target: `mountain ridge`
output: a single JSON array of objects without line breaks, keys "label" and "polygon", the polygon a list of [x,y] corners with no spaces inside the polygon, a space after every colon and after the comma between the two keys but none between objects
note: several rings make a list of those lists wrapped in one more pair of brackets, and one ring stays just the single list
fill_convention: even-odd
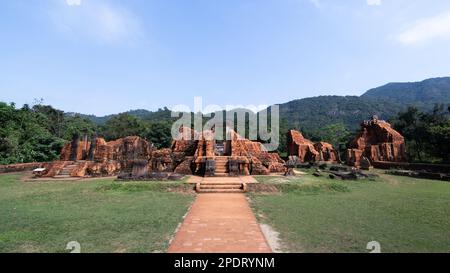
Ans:
[{"label": "mountain ridge", "polygon": [[446,103],[450,102],[450,77],[439,77],[437,78],[432,78],[417,82],[394,82],[375,88],[371,89],[364,93],[361,97],[368,98],[382,98],[390,100],[394,102],[410,105],[414,105],[429,110],[435,105],[432,104],[440,102]]},{"label": "mountain ridge", "polygon": [[[340,96],[334,95],[313,97],[293,100],[285,103],[278,104],[280,107],[280,115],[281,119],[285,120],[289,127],[313,131],[330,124],[342,123],[350,130],[358,129],[360,121],[376,115],[383,119],[389,120],[402,111],[406,110],[408,106],[415,106],[424,111],[430,111],[436,103],[450,104],[450,77],[440,77],[427,79],[419,82],[394,82],[368,90],[362,96]],[[130,110],[124,113],[146,120],[158,121],[171,119],[170,110],[166,107],[155,111],[151,111],[143,109]],[[80,115],[90,120],[99,125],[102,125],[117,114],[100,117],[93,115],[84,115]]]}]

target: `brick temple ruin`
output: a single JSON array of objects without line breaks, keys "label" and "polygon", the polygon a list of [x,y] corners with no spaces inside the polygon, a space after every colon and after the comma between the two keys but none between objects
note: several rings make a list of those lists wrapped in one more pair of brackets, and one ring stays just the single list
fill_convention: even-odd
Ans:
[{"label": "brick temple ruin", "polygon": [[[38,167],[45,169],[39,176],[57,178],[114,176],[136,178],[144,178],[153,173],[167,174],[213,176],[266,175],[273,173],[286,173],[288,164],[278,154],[266,151],[261,143],[248,140],[238,134],[233,130],[227,128],[227,138],[223,141],[217,141],[213,130],[198,132],[183,126],[179,131],[179,140],[174,140],[171,147],[157,150],[149,141],[136,136],[131,136],[108,142],[100,137],[87,138],[75,138],[63,147],[59,161],[48,163],[19,164],[4,166],[6,171],[27,169]],[[386,122],[375,117],[362,123],[360,132],[350,144],[344,157],[348,166],[365,169],[373,166],[385,168],[395,164],[402,164],[407,161],[405,139]],[[322,163],[337,164],[342,163],[339,153],[331,144],[324,142],[315,143],[305,138],[300,131],[290,130],[287,135],[287,150],[289,159],[295,158],[297,163]]]},{"label": "brick temple ruin", "polygon": [[217,142],[214,131],[195,132],[189,128],[182,127],[180,131],[181,140],[175,140],[170,148],[158,150],[149,142],[137,136],[131,136],[108,142],[98,136],[90,140],[86,137],[81,140],[77,138],[63,147],[61,154],[60,161],[44,164],[45,171],[41,175],[45,177],[65,178],[72,177],[93,177],[122,175],[138,178],[147,176],[151,173],[172,173],[186,175],[217,176],[240,175],[267,175],[271,173],[285,171],[284,160],[276,153],[270,153],[266,151],[261,143],[248,140],[242,137],[232,130],[227,129],[228,140]]},{"label": "brick temple ruin", "polygon": [[374,116],[371,120],[365,121],[361,124],[361,130],[357,137],[351,142],[347,151],[347,162],[350,166],[367,168],[369,164],[373,165],[379,162],[388,162],[392,163],[399,162],[407,162],[405,138],[398,132],[393,129],[389,123]]},{"label": "brick temple ruin", "polygon": [[[393,129],[390,124],[374,116],[371,120],[364,121],[361,125],[361,131],[350,144],[345,156],[347,165],[358,168],[367,169],[375,165],[382,163],[389,165],[395,163],[407,162],[405,139],[401,134]],[[290,130],[287,136],[287,147],[288,155],[296,157],[300,163],[316,162],[331,163],[340,163],[340,157],[338,153],[331,144],[324,142],[314,143],[303,136],[300,131]]]},{"label": "brick temple ruin", "polygon": [[288,156],[292,157],[296,157],[297,161],[301,163],[316,162],[323,162],[336,163],[340,162],[338,153],[330,143],[322,142],[314,143],[303,136],[301,132],[294,130],[290,130],[287,135],[287,148]]}]

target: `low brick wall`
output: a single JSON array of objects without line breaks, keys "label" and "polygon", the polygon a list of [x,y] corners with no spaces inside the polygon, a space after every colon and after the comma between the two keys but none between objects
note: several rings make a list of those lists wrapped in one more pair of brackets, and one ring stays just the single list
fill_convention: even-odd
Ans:
[{"label": "low brick wall", "polygon": [[31,171],[38,168],[42,168],[43,167],[45,163],[38,163],[34,162],[36,163],[24,163],[20,164],[4,165],[0,165],[0,173],[7,173],[18,172]]}]

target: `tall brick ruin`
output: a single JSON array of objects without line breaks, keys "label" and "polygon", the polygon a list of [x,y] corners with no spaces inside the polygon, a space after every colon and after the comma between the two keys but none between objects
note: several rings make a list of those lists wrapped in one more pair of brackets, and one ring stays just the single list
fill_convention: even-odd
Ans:
[{"label": "tall brick ruin", "polygon": [[[251,141],[242,137],[233,130],[227,128],[227,140],[223,141],[217,141],[215,135],[215,131],[205,131],[202,133],[193,132],[190,128],[182,128],[179,133],[183,136],[196,136],[197,140],[189,140],[183,139],[174,141],[172,147],[174,153],[178,153],[184,156],[186,160],[181,163],[185,166],[190,162],[192,162],[194,174],[200,174],[204,171],[205,165],[207,161],[215,161],[217,174],[225,174],[229,172],[229,165],[230,161],[236,162],[238,166],[240,175],[260,174],[266,175],[272,172],[285,172],[284,162],[278,154],[265,151],[261,143]],[[217,146],[223,147],[219,153]]]},{"label": "tall brick ruin", "polygon": [[385,121],[381,120],[374,116],[371,120],[365,121],[361,125],[361,131],[355,139],[350,144],[350,149],[347,150],[347,163],[352,166],[359,167],[368,163],[367,160],[372,164],[375,162],[405,162],[407,161],[405,140],[403,136],[392,128],[390,124]]},{"label": "tall brick ruin", "polygon": [[303,136],[301,132],[294,130],[290,130],[287,135],[287,151],[289,156],[293,156],[297,157],[299,162],[303,163],[312,162],[338,162],[339,158],[338,154],[332,145],[328,143],[324,142],[314,143]]},{"label": "tall brick ruin", "polygon": [[151,158],[155,150],[151,144],[142,138],[135,136],[131,136],[113,141],[107,142],[102,138],[95,138],[90,141],[86,138],[83,140],[76,138],[71,142],[67,143],[62,149],[59,161],[47,164],[45,165],[46,171],[43,175],[45,177],[53,177],[59,175],[64,171],[64,175],[72,177],[97,176],[108,176],[117,174],[123,170],[132,169],[136,162],[148,162]]}]

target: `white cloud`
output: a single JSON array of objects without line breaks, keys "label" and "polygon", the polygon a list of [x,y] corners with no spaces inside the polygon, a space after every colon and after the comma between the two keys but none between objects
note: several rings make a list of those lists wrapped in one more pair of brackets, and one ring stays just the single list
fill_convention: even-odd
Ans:
[{"label": "white cloud", "polygon": [[367,0],[367,5],[372,6],[380,6],[382,3],[382,1],[380,0]]},{"label": "white cloud", "polygon": [[[89,39],[104,44],[135,44],[142,36],[142,27],[137,16],[124,7],[112,4],[104,0],[94,1],[70,0],[64,0],[64,5],[56,5],[54,9],[51,13],[53,19],[57,27],[63,32],[76,38],[85,39]],[[76,9],[72,8],[77,5]]]},{"label": "white cloud", "polygon": [[421,44],[429,42],[433,40],[446,39],[450,39],[450,11],[437,15],[433,17],[426,18],[419,20],[414,23],[406,30],[399,34],[397,38],[399,42],[406,45],[410,45]]},{"label": "white cloud", "polygon": [[66,0],[67,5],[72,6],[80,6],[81,4],[81,0]]}]

